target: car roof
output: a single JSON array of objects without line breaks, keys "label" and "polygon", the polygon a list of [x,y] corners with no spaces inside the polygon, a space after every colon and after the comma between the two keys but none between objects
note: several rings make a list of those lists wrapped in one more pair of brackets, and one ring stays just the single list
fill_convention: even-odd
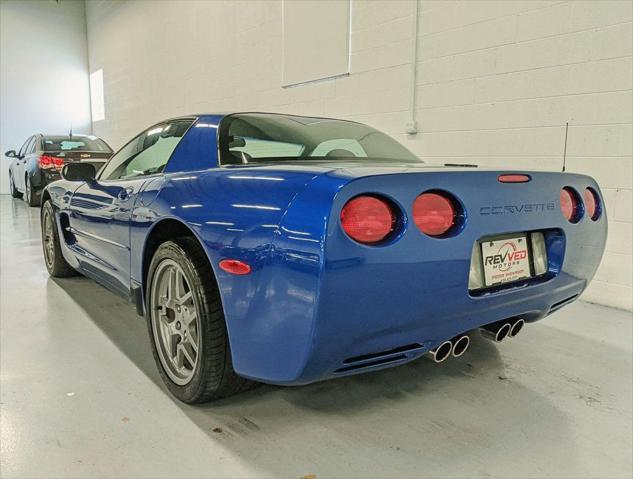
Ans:
[{"label": "car roof", "polygon": [[[250,114],[269,115],[292,116],[312,118],[321,118],[319,115],[306,115],[290,113],[280,112],[261,111],[251,110],[246,110],[242,111],[234,111],[214,112],[210,112],[200,113],[192,115],[183,115],[182,118],[199,117],[207,117],[211,116],[220,117],[239,114]],[[328,119],[337,119],[331,117]],[[328,117],[322,117],[323,119]]]},{"label": "car roof", "polygon": [[212,118],[215,120],[221,121],[224,117],[239,114],[254,114],[275,116],[273,115],[320,119],[327,120],[332,120],[343,121],[353,123],[360,123],[353,120],[338,118],[315,115],[305,115],[290,113],[258,111],[252,111],[246,110],[244,111],[221,112],[211,113],[202,113],[190,115],[184,115],[179,117],[167,119],[162,121],[168,121],[180,119],[195,118]]},{"label": "car roof", "polygon": [[[47,137],[70,137],[70,133],[51,133],[47,134],[39,133],[35,135],[37,136],[38,135],[46,138]],[[97,139],[101,139],[101,138],[95,135],[87,134],[80,134],[74,133],[73,132],[72,137],[82,138]]]}]

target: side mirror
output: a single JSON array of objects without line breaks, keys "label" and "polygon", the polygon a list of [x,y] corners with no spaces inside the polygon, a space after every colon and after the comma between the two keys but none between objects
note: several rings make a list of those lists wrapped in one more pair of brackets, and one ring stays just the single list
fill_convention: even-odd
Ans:
[{"label": "side mirror", "polygon": [[10,158],[14,158],[17,157],[17,154],[15,150],[10,150],[6,152],[5,151],[5,156]]},{"label": "side mirror", "polygon": [[86,163],[66,163],[61,170],[61,176],[66,180],[76,182],[86,182],[90,183],[94,181],[96,177],[96,170],[94,165]]}]

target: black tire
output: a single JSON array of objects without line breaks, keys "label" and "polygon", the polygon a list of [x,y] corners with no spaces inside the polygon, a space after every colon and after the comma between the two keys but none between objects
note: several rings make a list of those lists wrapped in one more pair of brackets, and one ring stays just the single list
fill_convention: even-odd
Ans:
[{"label": "black tire", "polygon": [[39,200],[37,199],[32,186],[28,173],[25,178],[25,190],[24,199],[28,204],[28,205],[32,207],[39,206]]},{"label": "black tire", "polygon": [[[195,239],[185,237],[162,243],[153,256],[149,268],[146,285],[146,316],[153,355],[163,381],[172,394],[180,400],[188,404],[201,403],[233,395],[252,387],[254,383],[237,375],[233,369],[230,349],[220,295],[206,254]],[[180,386],[169,377],[159,356],[158,348],[151,311],[156,308],[152,296],[152,285],[157,268],[166,260],[172,260],[181,268],[191,292],[193,300],[200,322],[198,358],[189,382]]]},{"label": "black tire", "polygon": [[23,194],[16,189],[14,181],[12,175],[9,176],[10,188],[10,192],[12,197],[15,198],[22,198]]},{"label": "black tire", "polygon": [[[44,258],[46,267],[51,277],[58,278],[69,277],[78,274],[68,263],[63,256],[60,245],[60,241],[55,219],[54,210],[50,201],[46,201],[41,211],[41,218],[42,240]],[[50,218],[52,227],[46,224]]]}]

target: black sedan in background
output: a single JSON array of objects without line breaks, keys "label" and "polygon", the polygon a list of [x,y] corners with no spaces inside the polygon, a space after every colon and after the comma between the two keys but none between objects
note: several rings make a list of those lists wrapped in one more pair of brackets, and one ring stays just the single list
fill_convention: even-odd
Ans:
[{"label": "black sedan in background", "polygon": [[10,190],[13,197],[18,198],[23,197],[30,206],[39,206],[41,192],[48,183],[60,179],[60,171],[66,162],[83,162],[93,164],[98,171],[114,152],[106,142],[96,136],[70,134],[65,136],[36,134],[27,139],[19,151],[12,150],[6,151],[5,156],[13,159],[9,169]]}]

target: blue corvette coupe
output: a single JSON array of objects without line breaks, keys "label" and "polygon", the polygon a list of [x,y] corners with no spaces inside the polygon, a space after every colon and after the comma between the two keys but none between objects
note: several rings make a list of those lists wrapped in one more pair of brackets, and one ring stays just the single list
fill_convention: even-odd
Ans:
[{"label": "blue corvette coupe", "polygon": [[300,384],[399,365],[424,355],[438,362],[467,351],[470,333],[478,329],[496,342],[516,335],[524,324],[543,318],[579,297],[592,278],[603,254],[607,232],[607,220],[600,189],[592,178],[577,174],[483,170],[467,165],[433,165],[424,163],[389,136],[357,122],[276,114],[241,113],[226,115],[198,115],[173,119],[151,126],[120,149],[98,173],[91,164],[69,163],[62,169],[62,179],[49,185],[43,193],[41,214],[44,257],[48,271],[54,278],[81,272],[135,303],[139,314],[145,315],[157,365],[169,390],[182,401],[196,403],[230,395],[246,388],[253,380],[276,384]]}]

